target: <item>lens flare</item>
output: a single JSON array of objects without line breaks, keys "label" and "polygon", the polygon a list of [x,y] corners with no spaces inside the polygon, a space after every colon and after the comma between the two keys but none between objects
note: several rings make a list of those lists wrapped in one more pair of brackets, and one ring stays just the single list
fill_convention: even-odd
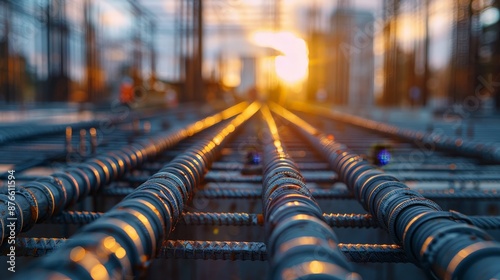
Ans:
[{"label": "lens flare", "polygon": [[274,64],[276,73],[281,80],[288,83],[293,84],[301,82],[307,77],[308,71],[308,50],[306,42],[302,39],[290,32],[263,32],[265,31],[253,34],[252,41],[259,46],[273,48],[282,54],[276,56]]}]

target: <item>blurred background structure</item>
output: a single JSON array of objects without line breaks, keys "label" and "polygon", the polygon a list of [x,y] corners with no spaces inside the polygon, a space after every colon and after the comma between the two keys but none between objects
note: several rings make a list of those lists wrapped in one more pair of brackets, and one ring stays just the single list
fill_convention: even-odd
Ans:
[{"label": "blurred background structure", "polygon": [[[499,20],[498,2],[491,0],[457,1],[407,0],[367,1],[363,0],[313,1],[280,0],[270,1],[222,0],[198,1],[152,0],[130,1],[108,0],[23,0],[19,1],[1,0],[0,5],[0,103],[69,102],[109,103],[119,98],[123,84],[131,84],[136,95],[168,95],[181,102],[211,100],[223,97],[245,97],[253,87],[272,96],[284,91],[301,100],[328,102],[338,106],[361,107],[379,106],[425,108],[437,111],[460,107],[474,114],[497,111],[500,107],[498,90]],[[292,37],[306,42],[305,48],[294,42]]]}]

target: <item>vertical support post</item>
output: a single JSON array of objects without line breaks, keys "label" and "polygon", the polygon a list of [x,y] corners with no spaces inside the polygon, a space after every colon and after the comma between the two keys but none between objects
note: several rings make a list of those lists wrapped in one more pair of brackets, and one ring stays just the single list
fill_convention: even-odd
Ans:
[{"label": "vertical support post", "polygon": [[156,71],[156,62],[157,56],[155,44],[155,40],[157,35],[157,28],[155,23],[152,19],[150,22],[151,33],[150,42],[151,66],[151,71],[152,81],[156,82],[156,76],[157,78]]},{"label": "vertical support post", "polygon": [[193,54],[194,58],[193,60],[194,68],[194,93],[193,95],[196,102],[203,102],[205,98],[203,91],[204,88],[203,83],[203,0],[194,0],[194,9],[196,37],[194,41],[196,42],[196,46],[194,47],[195,53]]},{"label": "vertical support post", "polygon": [[430,43],[429,34],[429,18],[430,14],[429,10],[430,6],[430,0],[425,0],[424,5],[424,9],[425,9],[424,13],[425,27],[424,52],[423,56],[424,60],[424,69],[422,87],[422,96],[421,105],[426,107],[430,94],[428,85],[429,75],[429,62],[430,58],[429,53],[429,47]]}]

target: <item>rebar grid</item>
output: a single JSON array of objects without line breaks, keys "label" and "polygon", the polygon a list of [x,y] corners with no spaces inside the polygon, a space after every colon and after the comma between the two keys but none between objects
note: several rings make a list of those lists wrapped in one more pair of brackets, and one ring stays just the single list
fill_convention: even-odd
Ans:
[{"label": "rebar grid", "polygon": [[[16,238],[16,252],[18,256],[39,257],[58,249],[58,254],[50,254],[36,262],[33,270],[22,274],[19,279],[61,275],[77,279],[93,278],[93,271],[102,266],[107,277],[114,278],[139,277],[152,259],[233,260],[269,261],[271,278],[319,276],[334,278],[359,278],[347,261],[359,263],[416,263],[432,276],[443,279],[481,279],[481,272],[492,277],[499,273],[496,265],[500,246],[478,227],[487,230],[500,229],[500,218],[495,216],[466,216],[453,211],[445,212],[429,199],[464,201],[473,200],[497,201],[499,194],[494,190],[465,190],[457,188],[414,191],[408,189],[401,181],[467,183],[497,182],[499,177],[489,171],[476,176],[449,171],[430,176],[404,175],[397,179],[374,169],[361,158],[305,122],[277,105],[271,104],[273,112],[286,121],[322,155],[326,157],[334,172],[307,173],[310,182],[321,184],[345,183],[348,188],[308,188],[299,167],[309,171],[324,170],[329,165],[315,161],[314,156],[298,153],[298,162],[286,152],[298,144],[283,141],[273,116],[265,104],[260,110],[262,114],[260,146],[263,162],[249,168],[248,163],[216,162],[215,168],[209,169],[215,158],[226,147],[227,139],[257,111],[260,105],[254,104],[249,107],[242,104],[171,133],[158,134],[153,138],[89,160],[77,166],[43,179],[28,183],[16,193],[15,214],[23,219],[15,232],[25,231],[40,222],[67,225],[72,224],[85,226],[69,239],[47,238]],[[187,226],[210,226],[218,231],[219,226],[262,226],[267,242],[183,240],[165,240],[176,224]],[[201,212],[185,207],[193,196],[197,199],[262,199],[263,213],[223,212]],[[381,228],[387,230],[397,244],[340,244],[331,228]],[[126,198],[108,212],[78,211],[63,211],[90,194],[96,198],[113,196]],[[338,199],[358,199],[370,214],[322,213],[315,199],[335,199],[331,203],[344,203]],[[161,154],[163,160],[174,157],[166,166],[156,168],[149,165],[142,167],[153,175],[133,175],[128,172]],[[194,146],[184,144],[183,140],[233,116],[233,121],[217,126],[217,132],[202,135],[212,140],[198,141]],[[221,181],[227,184],[263,185],[263,189],[242,187],[211,187]],[[5,256],[10,249],[5,241],[0,249]],[[176,151],[162,153],[176,144],[181,145]],[[7,226],[4,220],[0,219],[5,239]],[[21,180],[37,177],[21,175]],[[474,171],[465,165],[466,172]],[[324,269],[318,272],[318,263]],[[384,131],[391,136],[394,131]],[[206,182],[208,187],[199,189]]]},{"label": "rebar grid", "polygon": [[[261,110],[264,119],[263,152],[263,184],[262,194],[264,222],[266,233],[266,242],[269,252],[271,269],[270,278],[275,279],[281,278],[289,271],[293,271],[294,277],[327,277],[345,279],[360,279],[359,275],[352,272],[352,267],[341,254],[337,246],[338,240],[334,232],[327,225],[323,218],[322,213],[306,185],[302,175],[282,144],[278,130],[270,111],[266,105]],[[331,268],[319,271],[309,269],[312,263]],[[295,269],[301,267],[307,269]]]},{"label": "rebar grid", "polygon": [[[232,133],[257,112],[260,105],[254,102],[226,125],[215,132],[207,139],[201,141],[189,149],[182,155],[175,158],[123,200],[99,219],[83,228],[58,250],[58,254],[51,254],[38,263],[34,269],[27,272],[20,279],[33,276],[47,278],[59,274],[74,279],[92,279],[95,267],[102,267],[101,273],[108,278],[119,278],[131,276],[138,277],[145,268],[147,263],[155,256],[158,244],[168,235],[179,218],[186,202],[193,195],[193,190],[197,188],[206,170],[212,162],[224,143]],[[228,111],[223,114],[219,114],[196,123],[187,130],[182,130],[179,137],[192,135],[207,126],[211,126],[221,120]],[[89,261],[95,265],[89,266]]]},{"label": "rebar grid", "polygon": [[[210,226],[263,226],[263,215],[254,213],[232,213],[228,212],[224,213],[208,212],[184,212],[178,222],[178,224],[193,226],[209,225]],[[378,228],[380,224],[369,214],[355,214],[323,213],[323,218],[328,225],[334,228]],[[104,213],[99,212],[79,211],[66,211],[47,221],[47,223],[62,224],[77,224],[82,225],[90,223],[101,217]],[[500,229],[500,217],[496,216],[469,216],[472,223],[479,228],[489,230]]]},{"label": "rebar grid", "polygon": [[[268,261],[268,253],[265,243],[261,242],[217,241],[170,240],[169,240],[163,241],[155,257],[159,259],[192,259],[199,260],[264,261]],[[406,263],[408,260],[402,248],[398,245],[384,244],[350,244],[338,243],[338,247],[349,262],[362,263]],[[52,252],[70,241],[68,239],[56,238],[17,238],[16,242],[19,248],[17,252],[18,256],[31,257],[41,257]],[[8,250],[2,248],[1,254],[7,254]]]},{"label": "rebar grid", "polygon": [[[419,193],[410,189],[393,176],[388,175],[370,165],[358,155],[349,150],[345,145],[336,142],[320,132],[287,110],[277,105],[273,105],[273,112],[285,119],[298,131],[319,151],[327,158],[334,171],[339,175],[339,179],[345,183],[365,209],[377,219],[379,226],[387,230],[394,241],[402,245],[410,259],[420,265],[430,276],[442,279],[490,279],[500,274],[500,267],[492,267],[493,262],[500,262],[500,244],[494,241],[487,233],[472,225],[472,221],[465,215],[452,211],[448,212],[444,211],[434,202],[425,198]],[[387,130],[394,130],[388,125]],[[379,125],[373,122],[373,126]]]}]

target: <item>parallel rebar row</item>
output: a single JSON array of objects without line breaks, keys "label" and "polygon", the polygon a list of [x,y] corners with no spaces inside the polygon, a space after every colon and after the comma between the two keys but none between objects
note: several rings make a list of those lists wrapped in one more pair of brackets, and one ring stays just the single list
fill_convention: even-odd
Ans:
[{"label": "parallel rebar row", "polygon": [[[500,199],[500,192],[493,190],[467,190],[444,189],[440,190],[417,190],[421,195],[429,199],[454,200],[496,200]],[[262,191],[258,189],[242,188],[236,188],[232,189],[228,188],[207,188],[198,192],[196,196],[201,197],[215,199],[256,199],[262,196]],[[355,197],[350,191],[342,189],[310,189],[311,192],[316,199],[354,199]],[[127,188],[111,188],[104,190],[104,194],[112,196],[123,196],[133,191],[133,189]]]},{"label": "parallel rebar row", "polygon": [[[63,133],[68,126],[76,130],[100,126],[102,123],[98,121],[84,121],[79,123],[69,124],[60,124],[44,126],[38,126],[34,125],[17,127],[16,129],[2,131],[2,133],[0,136],[0,145],[7,143],[26,139],[46,135],[58,133]],[[120,120],[116,118],[113,118],[106,121],[105,125],[113,125]]]},{"label": "parallel rebar row", "polygon": [[[416,176],[412,174],[409,175],[405,174],[397,176],[401,181],[410,182],[437,182],[460,183],[470,182],[477,185],[483,182],[500,182],[500,175],[496,174],[455,174],[457,170],[450,169],[449,172],[453,175],[447,174],[433,174],[422,176]],[[237,169],[233,172],[225,172],[217,171],[209,173],[206,177],[206,182],[219,182],[223,180],[228,183],[233,182],[241,182],[246,183],[259,182],[262,180],[261,176],[256,175],[241,177],[241,169]],[[335,174],[320,172],[309,172],[306,176],[309,182],[334,184],[340,181]],[[145,179],[139,176],[125,178],[130,182],[141,182]]]},{"label": "parallel rebar row", "polygon": [[[168,240],[163,243],[159,253],[158,258],[172,258],[214,260],[250,260],[254,261],[258,260],[263,261],[269,260],[269,254],[264,243],[258,242],[213,241]],[[403,250],[398,245],[374,244],[347,244],[339,243],[337,245],[338,249],[348,261],[359,263],[406,263],[408,260]],[[304,268],[317,273],[310,273],[308,277],[324,277],[320,279],[360,279],[354,277],[358,274],[349,274],[343,278],[335,278],[336,270],[321,273],[321,268],[328,268],[328,264],[324,266],[313,261],[312,262],[295,265],[296,270]],[[318,250],[318,254],[323,253]],[[285,275],[295,275],[290,273]],[[301,246],[307,246],[305,243]],[[299,254],[304,251],[300,251]]]},{"label": "parallel rebar row", "polygon": [[[193,226],[207,225],[212,226],[262,226],[264,223],[262,214],[248,213],[238,213],[194,212],[184,212],[178,223],[181,224]],[[335,228],[378,228],[379,225],[376,219],[369,214],[352,214],[324,213],[323,218],[328,225]],[[90,223],[99,218],[104,214],[100,212],[78,211],[65,211],[49,220],[48,223],[59,224],[75,224],[82,225]],[[489,230],[500,229],[500,216],[468,216],[472,223],[479,228]]]},{"label": "parallel rebar row", "polygon": [[[59,213],[63,210],[81,200],[90,194],[95,195],[101,187],[122,176],[127,172],[141,165],[148,160],[157,156],[158,154],[182,140],[225,119],[232,117],[242,110],[247,105],[243,103],[190,125],[186,128],[156,136],[105,154],[68,168],[56,173],[22,185],[16,186],[15,190],[5,189],[5,194],[0,194],[0,245],[4,242],[7,235],[12,236],[28,230],[36,223],[40,223]],[[15,228],[7,228],[12,221],[16,221]]]},{"label": "parallel rebar row", "polygon": [[[268,261],[268,255],[265,243],[259,242],[223,241],[203,241],[181,240],[164,240],[161,245],[156,256],[157,259],[185,259],[208,260],[231,260]],[[338,248],[350,262],[363,263],[406,263],[408,260],[404,252],[400,246],[387,244],[349,244],[339,243]],[[16,244],[20,244],[16,252],[16,256],[35,257],[41,257],[52,252],[70,241],[68,239],[56,238],[16,238]],[[4,254],[8,254],[8,249],[0,248],[0,253]]]},{"label": "parallel rebar row", "polygon": [[[69,128],[76,130],[101,127],[107,129],[115,125],[136,119],[142,119],[151,117],[152,114],[148,114],[132,112],[124,115],[122,111],[118,110],[116,115],[110,114],[102,119],[96,120],[83,121],[75,123],[60,124],[56,124],[41,126],[35,124],[31,125],[16,126],[16,129],[4,129],[0,135],[0,145],[26,139],[31,139],[42,136],[59,134],[59,133],[63,134]],[[116,107],[111,109],[117,109]]]},{"label": "parallel rebar row", "polygon": [[360,279],[359,275],[352,272],[352,268],[337,247],[338,241],[333,231],[324,221],[321,210],[313,198],[293,160],[288,156],[280,140],[278,130],[270,111],[266,106],[261,109],[265,123],[264,127],[263,152],[263,213],[267,244],[271,268],[269,279],[295,279],[308,277],[326,279]]},{"label": "parallel rebar row", "polygon": [[442,279],[492,279],[500,277],[500,244],[494,242],[488,234],[473,225],[468,217],[457,212],[445,212],[434,202],[425,198],[417,192],[412,190],[392,176],[386,174],[370,165],[359,156],[348,150],[346,146],[330,139],[291,113],[277,105],[273,106],[274,112],[286,119],[319,151],[326,157],[334,170],[353,193],[366,210],[376,218],[380,226],[388,231],[395,242],[402,245],[409,258],[432,276]]},{"label": "parallel rebar row", "polygon": [[[468,216],[452,211],[446,212],[430,199],[498,199],[500,195],[496,190],[467,189],[411,190],[400,180],[462,182],[497,181],[499,177],[492,173],[483,173],[481,179],[460,172],[436,173],[422,178],[412,174],[397,178],[372,167],[362,158],[281,107],[271,104],[273,112],[289,123],[326,159],[334,171],[301,173],[298,166],[305,165],[310,172],[327,168],[326,164],[308,163],[319,158],[303,151],[293,139],[288,148],[301,149],[297,163],[287,154],[283,140],[288,130],[284,130],[281,137],[269,107],[255,103],[249,106],[243,103],[174,132],[157,134],[150,139],[138,142],[63,170],[50,176],[17,186],[13,193],[0,194],[0,253],[5,255],[11,251],[8,242],[20,232],[29,230],[35,223],[76,224],[84,226],[71,239],[47,238],[15,238],[16,256],[40,257],[58,248],[57,253],[44,257],[18,278],[124,279],[139,277],[153,259],[234,260],[270,261],[269,279],[308,278],[335,279],[360,279],[359,275],[352,272],[349,262],[372,263],[395,262],[414,262],[433,277],[444,279],[500,279],[500,245],[481,229],[500,229],[500,216]],[[261,108],[263,132],[258,154],[263,163],[241,164],[238,170],[224,162],[238,156],[224,148],[224,158],[218,162],[218,168],[229,172],[207,172],[229,138]],[[263,226],[267,242],[167,240],[176,224],[220,226]],[[193,196],[208,198],[262,199],[263,214],[243,213],[186,212],[184,207]],[[355,228],[381,228],[387,230],[396,244],[340,244],[333,230],[338,227]],[[434,143],[435,138],[423,134],[416,135],[374,122],[361,124],[364,128],[397,136],[426,147],[445,149],[464,154],[481,146],[466,145],[459,141],[457,145],[469,147],[464,151]],[[106,213],[63,211],[89,195],[126,197]],[[339,199],[357,199],[370,214],[349,214],[323,213],[316,202],[318,198]],[[192,135],[235,116],[236,117],[206,134],[209,139],[202,140],[185,150],[187,145],[181,145],[182,153],[164,151]],[[152,164],[145,168],[152,176],[137,175],[128,172],[159,155],[169,158],[177,156],[166,165]],[[307,188],[304,177],[320,183],[344,182],[348,188]],[[251,188],[252,184],[262,184],[263,189]],[[240,186],[231,186],[233,182],[250,183]],[[206,189],[197,189],[204,183],[208,183]],[[8,224],[15,218],[15,229]],[[23,182],[32,175],[22,175]],[[478,156],[491,161],[493,157]]]},{"label": "parallel rebar row", "polygon": [[315,106],[302,103],[295,103],[291,105],[292,109],[305,112],[323,115],[332,119],[360,127],[373,131],[396,137],[415,144],[422,149],[426,151],[442,150],[446,151],[450,151],[460,155],[480,158],[489,162],[500,163],[500,146],[492,144],[481,143],[476,141],[465,141],[460,138],[456,138],[434,133],[427,134],[419,131],[403,128],[393,125],[387,124],[357,116],[342,113],[342,114],[323,107]]},{"label": "parallel rebar row", "polygon": [[226,260],[239,260],[262,261],[268,260],[267,259],[266,245],[261,242],[247,242],[225,241],[201,241],[179,240],[165,240],[161,246],[157,258],[180,259]]},{"label": "parallel rebar row", "polygon": [[[58,253],[49,255],[38,262],[35,267],[25,274],[18,279],[39,278],[49,278],[59,274],[72,279],[111,279],[133,277],[137,277],[142,273],[156,253],[159,245],[168,235],[175,225],[181,214],[185,204],[201,181],[206,169],[210,166],[220,150],[222,145],[234,131],[258,111],[259,105],[255,103],[248,107],[228,124],[214,133],[210,139],[203,140],[191,147],[184,153],[171,161],[149,179],[138,187],[136,191],[128,196],[100,218],[94,222],[84,227],[67,242],[59,248]],[[189,136],[207,126],[202,122],[198,122],[187,130],[178,133]],[[205,121],[213,125],[224,118],[219,114],[219,119],[212,117]]]}]

